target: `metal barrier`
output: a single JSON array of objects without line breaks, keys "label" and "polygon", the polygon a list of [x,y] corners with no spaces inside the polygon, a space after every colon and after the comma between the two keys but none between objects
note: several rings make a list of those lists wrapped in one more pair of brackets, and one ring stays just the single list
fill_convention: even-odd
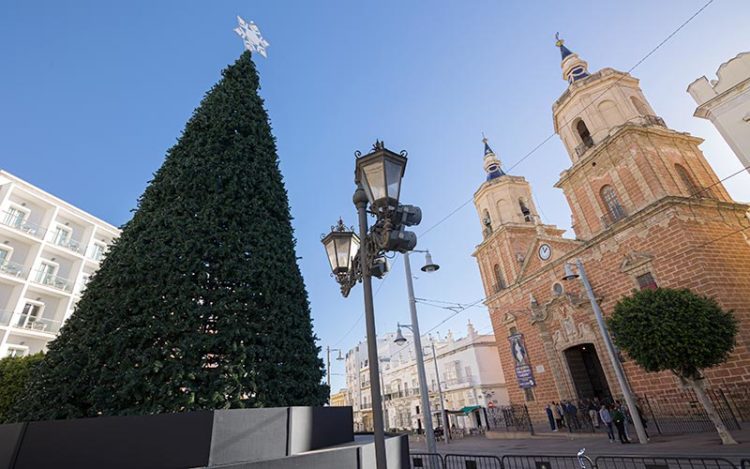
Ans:
[{"label": "metal barrier", "polygon": [[410,461],[412,469],[422,468],[427,469],[750,469],[750,459],[743,459],[737,466],[729,460],[722,458],[681,457],[661,456],[599,456],[593,460],[586,456],[579,457],[568,455],[506,455],[501,457],[489,455],[448,454],[443,456],[436,453],[410,453]]},{"label": "metal barrier", "polygon": [[410,463],[412,469],[444,469],[444,463],[441,455],[436,453],[410,453]]},{"label": "metal barrier", "polygon": [[503,469],[503,465],[501,459],[496,456],[484,455],[448,454],[444,456],[444,465],[445,469]]},{"label": "metal barrier", "polygon": [[[503,469],[581,469],[582,467],[578,457],[566,455],[565,456],[557,455],[507,455],[502,457]],[[587,456],[581,456],[586,469],[591,469],[596,466]]]},{"label": "metal barrier", "polygon": [[600,456],[595,458],[594,462],[596,467],[600,469],[737,469],[735,465],[727,459],[719,458],[665,457],[656,456],[650,457],[608,456]]}]

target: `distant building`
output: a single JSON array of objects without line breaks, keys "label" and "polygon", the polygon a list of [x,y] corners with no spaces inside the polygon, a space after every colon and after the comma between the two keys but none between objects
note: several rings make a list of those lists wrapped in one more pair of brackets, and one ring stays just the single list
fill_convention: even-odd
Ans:
[{"label": "distant building", "polygon": [[349,391],[346,389],[340,389],[338,393],[331,394],[330,399],[330,406],[351,406],[349,395]]},{"label": "distant building", "polygon": [[[698,147],[703,139],[669,128],[648,102],[635,77],[608,67],[589,74],[586,62],[559,42],[566,88],[552,107],[553,124],[571,160],[571,166],[562,172],[555,186],[562,189],[571,210],[575,239],[563,238],[563,230],[541,222],[530,186],[523,176],[504,173],[499,159],[485,140],[483,159],[485,178],[473,196],[483,237],[474,254],[477,260],[512,404],[526,404],[534,421],[546,422],[544,406],[553,401],[617,397],[621,391],[585,291],[579,280],[563,281],[565,264],[581,258],[605,316],[611,314],[617,301],[636,290],[661,287],[686,288],[713,297],[724,308],[733,311],[740,324],[736,346],[726,363],[704,371],[707,385],[725,390],[738,406],[746,405],[750,363],[750,233],[746,213],[749,205],[733,201]],[[673,393],[683,388],[673,373],[647,373],[626,356],[623,366],[635,394],[664,397],[665,402],[680,401]],[[533,171],[544,171],[544,164],[539,162]]]},{"label": "distant building", "polygon": [[[479,335],[469,322],[466,338],[455,339],[450,331],[444,338],[424,336],[421,342],[425,348],[425,365],[434,427],[440,426],[440,407],[434,361],[429,347],[434,341],[438,363],[439,377],[451,425],[461,428],[470,429],[486,425],[484,409],[507,404],[509,400],[494,335]],[[423,421],[414,347],[411,336],[407,336],[408,342],[402,346],[394,343],[395,333],[388,333],[378,339],[378,351],[384,398],[384,418],[388,429],[420,431],[423,427]],[[346,380],[354,415],[355,431],[372,431],[372,407],[366,342],[362,342],[346,354]]]},{"label": "distant building", "polygon": [[47,343],[55,338],[62,324],[71,314],[90,277],[98,268],[107,248],[120,233],[117,228],[0,169],[0,357],[32,354],[45,350]]},{"label": "distant building", "polygon": [[730,146],[745,168],[750,172],[750,51],[740,54],[720,66],[717,71],[717,79],[710,81],[704,76],[690,84],[687,91],[694,98],[698,105],[694,115],[711,121]]}]

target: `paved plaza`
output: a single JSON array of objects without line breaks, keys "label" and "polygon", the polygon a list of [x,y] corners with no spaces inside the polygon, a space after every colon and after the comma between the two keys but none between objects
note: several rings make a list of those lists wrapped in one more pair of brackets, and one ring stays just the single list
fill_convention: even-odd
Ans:
[{"label": "paved plaza", "polygon": [[[592,457],[603,455],[651,455],[695,457],[723,457],[734,460],[742,458],[750,458],[750,429],[731,432],[740,444],[731,446],[722,446],[716,433],[702,433],[666,436],[654,436],[647,445],[611,443],[601,436],[567,435],[552,436],[544,435],[520,439],[489,439],[482,436],[467,437],[447,443],[438,442],[438,451],[442,454],[457,453],[462,454],[527,455],[543,454],[552,455],[575,455],[579,449],[586,448],[586,454]],[[424,440],[410,439],[410,452],[425,452]]]}]

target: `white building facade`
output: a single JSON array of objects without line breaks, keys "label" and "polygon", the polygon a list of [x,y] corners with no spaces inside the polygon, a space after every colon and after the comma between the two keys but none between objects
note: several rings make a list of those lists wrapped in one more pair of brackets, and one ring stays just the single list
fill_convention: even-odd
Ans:
[{"label": "white building facade", "polygon": [[735,153],[745,168],[750,172],[750,51],[741,53],[719,67],[716,74],[718,79],[710,81],[704,76],[691,83],[688,88],[688,92],[694,99],[698,105],[694,115],[711,121]]},{"label": "white building facade", "polygon": [[[509,399],[494,335],[479,335],[469,322],[466,336],[456,340],[450,332],[444,337],[424,336],[421,341],[425,349],[424,358],[434,427],[441,426],[439,394],[431,346],[434,342],[438,365],[439,379],[451,428],[470,430],[486,426],[485,409],[509,404]],[[378,354],[381,361],[380,366],[386,428],[390,430],[420,431],[424,428],[414,347],[411,336],[405,335],[407,343],[403,345],[394,344],[396,333],[388,333],[378,339]],[[369,370],[366,342],[362,341],[346,354],[346,384],[350,393],[356,431],[372,431],[372,405],[370,393]]]},{"label": "white building facade", "polygon": [[26,355],[44,351],[48,342],[55,338],[62,324],[71,314],[90,277],[97,269],[108,247],[119,234],[117,228],[0,169],[0,357]]}]

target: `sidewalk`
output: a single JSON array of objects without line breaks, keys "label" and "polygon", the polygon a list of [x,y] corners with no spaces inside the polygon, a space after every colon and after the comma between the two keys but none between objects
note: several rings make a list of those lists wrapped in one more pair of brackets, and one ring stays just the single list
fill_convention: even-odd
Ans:
[{"label": "sidewalk", "polygon": [[[586,454],[590,456],[611,455],[633,455],[699,457],[723,457],[734,460],[750,457],[750,429],[731,432],[739,445],[722,446],[717,433],[703,433],[663,436],[653,436],[647,445],[611,443],[605,438],[598,436],[583,437],[579,435],[573,438],[535,436],[524,439],[488,439],[482,436],[467,437],[446,443],[438,441],[438,450],[441,454],[456,453],[463,454],[522,455],[575,455],[579,449],[586,448]],[[424,441],[410,441],[410,452],[423,452],[427,450]]]}]

